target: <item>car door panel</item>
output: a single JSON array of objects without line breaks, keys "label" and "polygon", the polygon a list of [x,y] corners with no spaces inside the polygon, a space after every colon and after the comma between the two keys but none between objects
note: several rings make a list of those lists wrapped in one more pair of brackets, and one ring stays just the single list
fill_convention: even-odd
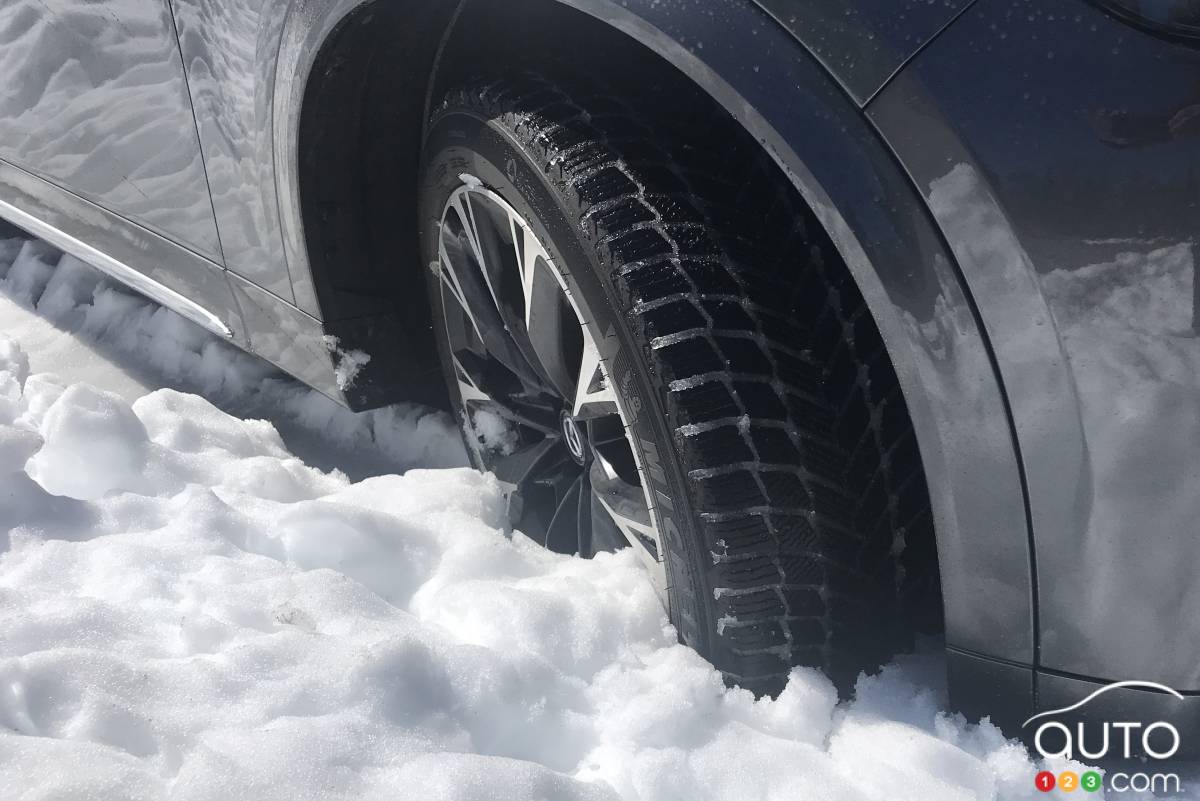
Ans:
[{"label": "car door panel", "polygon": [[226,268],[291,304],[296,301],[283,247],[275,189],[271,107],[274,90],[274,70],[287,3],[276,0],[171,0],[196,117]]},{"label": "car door panel", "polygon": [[0,220],[5,220],[88,263],[188,319],[244,347],[250,346],[242,324],[242,313],[227,279],[228,274],[221,266],[161,236],[18,167],[0,160]]},{"label": "car door panel", "polygon": [[0,8],[0,158],[132,221],[218,264],[221,260],[220,247],[172,17],[166,0],[7,0]]}]

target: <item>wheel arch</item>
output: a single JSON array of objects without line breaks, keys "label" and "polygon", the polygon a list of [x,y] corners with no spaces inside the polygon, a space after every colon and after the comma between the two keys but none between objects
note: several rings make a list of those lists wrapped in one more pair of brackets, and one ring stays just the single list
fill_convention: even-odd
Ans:
[{"label": "wheel arch", "polygon": [[[931,497],[944,598],[947,645],[964,652],[1030,665],[1034,654],[1034,608],[1024,496],[1006,401],[971,299],[925,205],[856,104],[793,37],[751,2],[727,4],[720,15],[686,13],[656,0],[536,0],[572,8],[655,55],[696,84],[761,144],[825,227],[863,295],[884,340],[912,418]],[[322,158],[368,145],[367,132],[394,132],[394,153],[371,152],[391,167],[417,157],[430,94],[439,86],[438,58],[461,4],[408,0],[386,3],[357,0],[297,0],[286,24],[280,52],[274,113],[278,191],[287,254],[294,273],[312,274],[313,300],[328,328],[357,315],[384,314],[383,298],[425,301],[418,265],[406,272],[417,284],[379,268],[394,263],[376,256],[338,252],[350,232],[370,218],[338,219],[335,207],[322,217],[322,202],[348,197],[352,208],[365,208],[362,188],[340,186],[335,174],[323,199],[301,191],[317,180]],[[369,26],[383,14],[406,32],[385,42],[395,50],[405,46],[404,73],[388,72],[397,102],[370,124],[330,133],[311,126],[320,119],[316,93],[356,84],[346,76],[366,75],[370,63],[347,46],[370,40]],[[393,319],[404,344],[376,364],[391,366],[402,380],[382,382],[382,390],[360,406],[400,399],[414,386],[412,360],[433,351],[421,337],[421,310],[405,306],[408,320]],[[405,237],[415,238],[415,212],[408,223],[382,232],[375,248],[417,255]],[[354,343],[373,355],[384,342],[358,331]],[[330,136],[317,150],[304,151],[313,136]]]}]

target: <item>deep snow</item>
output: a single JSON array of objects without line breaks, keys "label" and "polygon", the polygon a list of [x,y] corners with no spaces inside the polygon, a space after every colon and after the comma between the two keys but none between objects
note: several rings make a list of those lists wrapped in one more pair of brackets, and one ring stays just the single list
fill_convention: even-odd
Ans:
[{"label": "deep snow", "polygon": [[[941,661],[935,644],[859,681],[854,699],[838,703],[833,686],[817,670],[797,669],[784,693],[773,702],[725,688],[714,670],[676,640],[633,554],[621,553],[587,561],[549,554],[507,527],[497,482],[468,469],[400,469],[460,463],[462,449],[446,418],[409,407],[353,416],[187,323],[38,244],[9,241],[0,246],[0,464],[0,799],[607,799],[1009,799],[1044,797],[1032,785],[1038,765],[991,726],[946,713]],[[341,463],[365,478],[356,482],[330,466]]]}]

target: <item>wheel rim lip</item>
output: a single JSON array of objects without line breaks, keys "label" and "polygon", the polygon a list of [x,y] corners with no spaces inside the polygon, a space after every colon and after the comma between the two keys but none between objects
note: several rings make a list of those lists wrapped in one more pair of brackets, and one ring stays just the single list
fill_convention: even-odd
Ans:
[{"label": "wheel rim lip", "polygon": [[[653,584],[664,599],[667,591],[663,549],[642,455],[632,435],[625,399],[612,382],[607,361],[601,355],[599,369],[608,387],[614,388],[612,394],[626,443],[631,451],[639,482],[636,488],[649,526],[641,525],[631,534],[620,521],[631,522],[614,511],[612,498],[606,499],[597,492],[594,497],[612,518],[626,540],[635,548],[650,571]],[[453,190],[443,206],[438,233],[439,242],[445,234],[449,216],[454,214],[466,225],[455,202],[464,199],[469,210],[471,197],[477,197],[497,207],[525,234],[525,245],[533,244],[537,247],[536,259],[545,264],[574,315],[585,342],[598,351],[597,332],[592,330],[565,273],[551,256],[531,224],[504,197],[471,176],[463,175],[461,184]],[[594,472],[609,465],[579,429],[580,420],[567,412],[571,400],[562,397],[565,405],[561,414],[559,435],[569,456],[585,471]],[[445,307],[459,301],[447,298],[446,281],[438,279],[439,297],[444,307],[442,323],[444,329],[449,322]],[[584,459],[580,461],[569,443],[566,425],[567,420],[580,439]],[[462,395],[462,382],[458,381],[460,407],[468,427],[470,419],[469,400]],[[476,448],[475,455],[478,464],[487,470],[487,458]],[[440,248],[438,264],[443,270],[448,259],[445,249]],[[651,539],[657,555],[650,554],[643,540]],[[609,474],[605,481],[619,480],[631,490],[634,486]],[[479,266],[488,281],[486,264],[479,258]],[[467,428],[468,441],[474,440],[474,434]],[[518,488],[514,485],[506,488],[510,493]],[[466,311],[466,302],[458,304]],[[491,299],[499,306],[495,294]]]}]

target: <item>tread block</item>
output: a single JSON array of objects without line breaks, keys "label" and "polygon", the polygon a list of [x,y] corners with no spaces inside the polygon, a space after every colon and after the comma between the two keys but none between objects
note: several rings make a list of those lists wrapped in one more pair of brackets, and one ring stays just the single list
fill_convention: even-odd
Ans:
[{"label": "tread block", "polygon": [[679,444],[684,453],[695,463],[714,464],[749,462],[755,460],[755,453],[751,449],[742,433],[736,425],[732,424],[686,436],[678,437]]},{"label": "tread block", "polygon": [[772,372],[772,363],[765,350],[765,342],[758,341],[754,338],[746,338],[716,335],[714,339],[715,345],[726,360],[727,368],[739,373],[748,373],[769,376]]},{"label": "tread block", "polygon": [[820,431],[831,424],[835,414],[827,407],[815,402],[810,395],[801,395],[789,391],[786,396],[786,403],[792,420],[806,431],[816,430]]},{"label": "tread block", "polygon": [[678,390],[672,393],[675,425],[699,424],[721,419],[737,417],[742,414],[741,406],[726,383],[721,381],[710,381]]},{"label": "tread block", "polygon": [[698,508],[704,511],[719,511],[766,505],[769,500],[764,494],[755,476],[749,471],[744,470],[721,475],[696,479],[692,483]]},{"label": "tread block", "polygon": [[623,172],[614,163],[585,176],[587,177],[571,181],[584,206],[589,206],[612,197],[635,193],[638,189],[637,185]]},{"label": "tread block", "polygon": [[729,300],[702,300],[702,306],[706,314],[711,318],[713,327],[717,329],[742,330],[751,332],[756,330],[756,322],[740,302]]},{"label": "tread block", "polygon": [[644,327],[645,335],[649,338],[668,335],[683,330],[705,327],[707,321],[698,308],[685,296],[674,302],[643,311],[636,311],[640,318]]},{"label": "tread block", "polygon": [[803,463],[801,452],[787,431],[779,428],[770,428],[752,425],[749,432],[756,452],[759,458],[765,462],[780,464],[791,464],[798,465]]},{"label": "tread block", "polygon": [[726,265],[718,260],[710,260],[690,259],[685,257],[680,259],[680,270],[705,294],[718,294],[741,295],[744,291],[742,286],[733,276]]},{"label": "tread block", "polygon": [[644,203],[636,198],[628,198],[611,205],[596,207],[600,209],[589,215],[590,219],[598,229],[606,231],[618,231],[630,228],[638,224],[653,221],[656,217],[656,213]]},{"label": "tread block", "polygon": [[759,478],[766,489],[766,496],[769,503],[774,506],[786,508],[812,509],[815,499],[798,475],[788,472],[770,470],[760,472]]},{"label": "tread block", "polygon": [[660,259],[652,262],[639,264],[627,268],[622,272],[621,277],[632,296],[635,304],[652,301],[665,296],[689,293],[692,289],[692,285],[685,274],[669,259]]},{"label": "tread block", "polygon": [[613,260],[622,264],[630,262],[644,261],[658,256],[671,255],[673,251],[673,244],[659,229],[652,227],[637,227],[610,235],[605,245]]},{"label": "tread block", "polygon": [[718,633],[730,648],[746,650],[765,646],[775,648],[788,645],[790,634],[786,622],[781,620],[771,620],[743,622],[728,616],[718,621],[717,625]]},{"label": "tread block", "polygon": [[653,349],[661,365],[664,377],[668,380],[686,379],[694,375],[727,369],[727,364],[716,351],[709,339],[702,337],[693,337],[688,339]]},{"label": "tread block", "polygon": [[733,390],[740,398],[743,406],[753,421],[788,421],[788,410],[776,389],[771,384],[764,382],[739,380],[733,383]]},{"label": "tread block", "polygon": [[820,370],[810,359],[802,357],[796,353],[773,348],[771,355],[777,367],[777,374],[780,380],[793,387],[808,392],[814,397],[819,397],[824,384],[824,380]]}]

